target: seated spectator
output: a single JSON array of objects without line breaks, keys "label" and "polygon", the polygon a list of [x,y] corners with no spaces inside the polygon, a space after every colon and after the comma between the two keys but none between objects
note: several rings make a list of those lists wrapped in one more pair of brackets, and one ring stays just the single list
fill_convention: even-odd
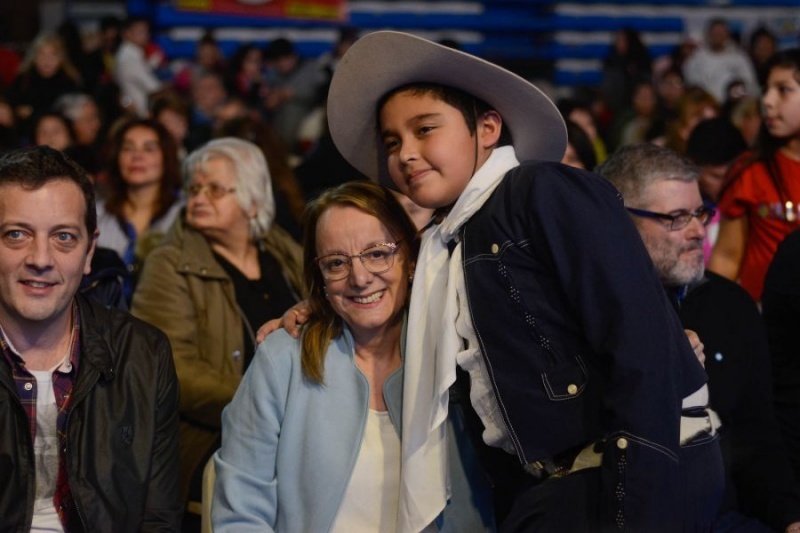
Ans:
[{"label": "seated spectator", "polygon": [[[704,205],[698,185],[699,168],[670,150],[650,145],[637,145],[616,152],[598,172],[616,186],[620,192],[666,290],[677,307],[684,328],[695,331],[704,345],[705,367],[708,377],[709,403],[722,421],[719,433],[725,466],[725,493],[720,514],[714,522],[713,531],[782,531],[800,527],[800,501],[773,411],[770,378],[769,352],[761,318],[753,300],[735,283],[704,270],[702,250],[705,225],[714,211]],[[681,428],[682,437],[686,426],[684,417]]]},{"label": "seated spectator", "polygon": [[684,75],[687,83],[703,89],[709,93],[719,102],[723,102],[725,98],[725,89],[732,80],[737,79],[742,80],[750,94],[758,94],[759,89],[755,70],[749,57],[741,47],[732,37],[728,22],[721,18],[714,18],[708,22],[705,43],[696,50],[686,61],[683,66]]},{"label": "seated spectator", "polygon": [[[265,321],[280,316],[303,296],[301,248],[284,230],[274,224],[275,207],[269,171],[263,154],[256,145],[239,139],[221,138],[210,142],[189,155],[185,163],[187,204],[182,216],[176,219],[164,242],[150,253],[133,299],[132,314],[164,330],[172,345],[181,391],[181,485],[184,502],[200,502],[203,467],[220,444],[221,411],[231,400],[253,356],[256,344],[254,331]],[[197,521],[198,503],[189,503],[187,521]]]},{"label": "seated spectator", "polygon": [[69,93],[59,98],[55,105],[55,109],[67,118],[74,133],[74,142],[68,151],[68,155],[81,165],[92,177],[97,175],[101,168],[101,150],[102,140],[101,130],[103,126],[98,106],[92,97],[83,93]]},{"label": "seated spectator", "polygon": [[123,26],[122,41],[116,53],[113,71],[113,78],[119,87],[124,107],[141,117],[146,117],[148,113],[148,96],[162,87],[162,83],[156,75],[156,69],[147,61],[146,50],[150,42],[150,28],[148,20],[142,17],[128,17]]},{"label": "seated spectator", "polygon": [[[271,334],[261,345],[231,404],[224,410],[222,447],[213,458],[217,473],[212,512],[214,530],[219,533],[245,531],[403,531],[400,504],[403,372],[405,316],[419,243],[416,229],[390,191],[371,183],[349,183],[326,192],[309,206],[305,220],[304,251],[305,285],[313,315],[297,340],[281,330]],[[452,444],[446,467],[451,489],[449,503],[432,530],[474,532],[492,530],[493,524],[488,494],[470,490],[467,474],[477,463],[457,445],[451,416],[446,424],[448,442]]]},{"label": "seated spectator", "polygon": [[150,103],[150,114],[151,118],[160,123],[170,134],[178,149],[178,156],[181,161],[187,153],[186,145],[188,141],[189,127],[189,112],[188,107],[182,98],[174,92],[170,90],[163,90],[152,95]]},{"label": "seated spectator", "polygon": [[267,88],[263,72],[263,55],[261,49],[252,44],[243,44],[236,49],[229,63],[225,83],[228,94],[244,101],[247,106],[254,109],[259,109],[263,106]]},{"label": "seated spectator", "polygon": [[740,132],[744,139],[748,147],[754,147],[762,125],[761,103],[760,98],[752,95],[748,95],[736,103],[732,109],[730,115],[730,120]]},{"label": "seated spectator", "polygon": [[61,153],[45,146],[11,152],[0,158],[0,261],[0,324],[0,473],[0,529],[7,532],[107,532],[178,531],[181,513],[178,485],[178,385],[168,340],[163,333],[125,313],[91,301],[77,292],[96,249],[96,224],[93,186],[81,168]]},{"label": "seated spectator", "polygon": [[329,80],[323,70],[319,69],[315,62],[302,60],[289,40],[282,38],[270,42],[263,53],[268,68],[267,73],[268,91],[266,97],[266,106],[277,133],[292,152],[297,151],[298,134],[300,125],[313,109],[321,105],[320,90]]},{"label": "seated spectator", "polygon": [[221,77],[217,74],[209,72],[198,76],[193,84],[189,120],[189,134],[186,142],[188,150],[192,150],[212,139],[214,129],[216,114],[227,98],[227,93]]},{"label": "seated spectator", "polygon": [[764,26],[759,26],[750,35],[748,51],[749,56],[755,70],[757,79],[759,86],[763,86],[766,82],[768,73],[767,66],[768,60],[778,49],[778,40],[775,34],[771,30]]},{"label": "seated spectator", "polygon": [[651,81],[644,81],[635,85],[630,109],[623,113],[615,126],[617,132],[615,146],[623,146],[650,141],[663,135],[663,122],[660,116],[656,91]]},{"label": "seated spectator", "polygon": [[33,124],[33,144],[37,146],[47,146],[63,152],[72,146],[74,142],[74,134],[68,121],[63,115],[53,112],[49,112],[37,116]]},{"label": "seated spectator", "polygon": [[42,33],[30,46],[17,75],[8,91],[7,96],[13,107],[20,126],[21,134],[29,135],[34,115],[50,111],[53,105],[60,96],[78,90],[81,82],[78,72],[67,58],[61,39],[56,34]]},{"label": "seated spectator", "polygon": [[132,274],[126,285],[126,298],[131,297],[140,266],[150,247],[164,235],[177,216],[182,206],[179,195],[181,182],[177,150],[171,136],[159,123],[148,119],[131,119],[118,125],[111,138],[111,158],[108,176],[109,188],[108,197],[97,204],[99,236],[98,245],[115,250]]},{"label": "seated spectator", "polygon": [[21,143],[16,127],[16,121],[13,109],[8,100],[0,96],[0,154],[20,147]]},{"label": "seated spectator", "polygon": [[597,122],[590,106],[574,99],[563,99],[558,102],[558,108],[565,121],[570,121],[581,127],[589,138],[595,154],[595,158],[598,164],[605,160],[607,156],[607,148],[598,130]]},{"label": "seated spectator", "polygon": [[561,162],[567,165],[591,171],[596,167],[596,158],[593,146],[589,137],[583,129],[574,122],[565,118],[568,140],[566,150]]},{"label": "seated spectator", "polygon": [[623,28],[614,33],[612,45],[608,54],[603,60],[603,72],[602,89],[614,114],[618,116],[630,107],[630,103],[634,97],[636,86],[645,81],[649,81],[651,77],[651,56],[638,31],[632,28]]},{"label": "seated spectator", "polygon": [[690,87],[678,101],[677,114],[671,122],[666,125],[665,146],[681,154],[685,153],[687,140],[693,129],[700,121],[719,116],[721,111],[719,102],[709,93],[699,87]]},{"label": "seated spectator", "polygon": [[[711,209],[716,209],[725,178],[734,161],[746,151],[747,147],[743,138],[737,129],[724,116],[701,121],[691,133],[688,140],[686,156],[701,168],[699,185],[704,204]],[[717,211],[706,226],[706,237],[704,241],[704,259],[707,264],[718,234],[720,216]]]},{"label": "seated spectator", "polygon": [[223,75],[225,70],[225,64],[223,55],[218,42],[214,37],[212,31],[206,31],[197,43],[194,59],[190,62],[182,67],[176,74],[172,82],[174,88],[181,96],[188,96],[195,81],[202,74],[210,72]]}]

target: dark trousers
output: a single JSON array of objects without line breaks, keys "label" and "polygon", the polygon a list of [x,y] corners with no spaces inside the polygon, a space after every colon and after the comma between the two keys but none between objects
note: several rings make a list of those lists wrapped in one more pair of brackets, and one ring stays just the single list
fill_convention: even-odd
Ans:
[{"label": "dark trousers", "polygon": [[500,533],[535,532],[552,532],[556,531],[561,533],[597,531],[601,529],[599,512],[601,491],[600,468],[590,468],[559,478],[552,478],[539,483],[533,479],[527,487],[520,487],[508,513],[498,528]]}]

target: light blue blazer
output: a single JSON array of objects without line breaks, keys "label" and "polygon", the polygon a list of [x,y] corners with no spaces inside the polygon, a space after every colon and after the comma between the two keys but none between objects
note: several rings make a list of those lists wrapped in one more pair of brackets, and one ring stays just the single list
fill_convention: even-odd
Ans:
[{"label": "light blue blazer", "polygon": [[[300,341],[292,338],[283,330],[276,331],[261,344],[234,397],[222,415],[222,447],[215,455],[216,480],[212,509],[214,532],[324,532],[330,529],[341,503],[358,455],[368,413],[370,392],[368,381],[355,364],[353,338],[345,327],[345,333],[332,341],[326,354],[323,385],[312,383],[303,376],[300,360]],[[466,433],[454,433],[456,424],[449,423],[451,500],[436,523],[441,531],[464,532],[495,531],[489,490],[477,468],[477,459],[470,453],[464,453]],[[384,397],[392,423],[401,435],[402,367],[384,383]]]}]

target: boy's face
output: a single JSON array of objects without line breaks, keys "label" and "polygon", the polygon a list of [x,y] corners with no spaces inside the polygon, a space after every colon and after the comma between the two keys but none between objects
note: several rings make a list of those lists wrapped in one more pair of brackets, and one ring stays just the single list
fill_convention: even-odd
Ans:
[{"label": "boy's face", "polygon": [[489,112],[479,119],[476,134],[471,134],[462,113],[454,107],[428,94],[413,94],[407,91],[395,94],[386,102],[380,112],[381,135],[387,154],[389,175],[398,189],[415,203],[425,208],[437,208],[452,205],[464,190],[475,171],[485,162],[499,138],[502,122],[497,112]]}]

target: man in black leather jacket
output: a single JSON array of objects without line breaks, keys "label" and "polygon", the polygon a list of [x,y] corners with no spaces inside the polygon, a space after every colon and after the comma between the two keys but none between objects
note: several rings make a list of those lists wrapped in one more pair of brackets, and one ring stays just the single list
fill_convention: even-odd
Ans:
[{"label": "man in black leather jacket", "polygon": [[84,170],[61,153],[43,146],[7,153],[0,161],[0,531],[27,531],[40,528],[69,531],[177,531],[181,512],[178,484],[178,387],[168,341],[160,331],[121,312],[77,295],[83,274],[88,274],[97,236],[94,192]]}]

